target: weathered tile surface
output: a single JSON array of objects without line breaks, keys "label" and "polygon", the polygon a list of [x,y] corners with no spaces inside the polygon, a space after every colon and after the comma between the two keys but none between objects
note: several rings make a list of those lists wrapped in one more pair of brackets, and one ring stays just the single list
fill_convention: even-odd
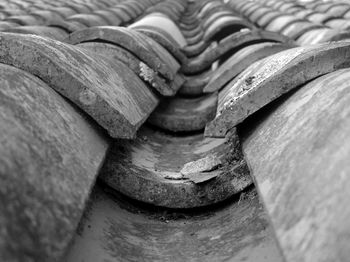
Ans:
[{"label": "weathered tile surface", "polygon": [[242,29],[241,31],[232,34],[228,36],[221,40],[215,48],[211,48],[206,50],[196,57],[191,59],[188,64],[183,65],[182,70],[185,73],[192,74],[199,73],[207,68],[211,66],[212,63],[231,50],[235,50],[241,46],[243,46],[255,41],[276,42],[288,43],[292,42],[289,38],[285,37],[276,33],[259,30]]},{"label": "weathered tile surface", "polygon": [[160,102],[159,106],[155,109],[148,119],[148,122],[162,129],[169,130],[173,132],[188,131],[194,131],[204,129],[207,122],[212,120],[216,114],[217,100],[217,93],[207,95],[196,98],[186,98],[176,97],[168,99],[164,99]]},{"label": "weathered tile surface", "polygon": [[203,91],[208,93],[217,91],[221,89],[231,80],[235,77],[241,72],[248,67],[253,63],[261,59],[282,51],[295,46],[290,44],[283,44],[267,42],[265,43],[261,43],[250,45],[242,49],[233,55],[229,58],[214,72],[207,85],[205,86]]},{"label": "weathered tile surface", "polygon": [[111,195],[105,193],[98,187],[82,222],[81,231],[76,236],[75,242],[67,257],[66,262],[83,261],[87,262],[108,261],[136,261],[155,262],[181,262],[185,261],[192,262],[234,261],[257,262],[283,262],[283,258],[274,239],[273,232],[263,208],[254,192],[250,192],[237,203],[231,202],[225,207],[216,209],[212,207],[210,211],[202,214],[181,213],[163,211],[153,212],[139,209],[139,207],[127,206],[124,199],[111,199]]},{"label": "weathered tile surface", "polygon": [[0,196],[0,260],[14,262],[33,261],[59,261],[72,238],[82,214],[87,199],[107,150],[107,142],[97,130],[96,126],[91,123],[75,108],[39,79],[23,71],[7,65],[0,64]]},{"label": "weathered tile surface", "polygon": [[175,77],[168,65],[163,62],[153,51],[152,49],[147,48],[147,44],[144,39],[140,39],[134,30],[121,27],[115,27],[103,26],[99,27],[89,28],[72,33],[66,41],[71,44],[77,44],[82,42],[101,41],[106,41],[115,44],[119,45],[128,50],[141,59],[145,63],[151,67],[154,70],[158,72],[168,80],[171,80]]},{"label": "weathered tile surface", "polygon": [[81,47],[106,56],[114,59],[124,63],[129,68],[141,79],[146,83],[147,83],[153,88],[161,94],[165,96],[172,96],[176,94],[177,88],[172,88],[172,83],[168,83],[165,79],[159,76],[156,72],[134,55],[125,49],[119,46],[107,43],[99,42],[84,42],[75,46]]},{"label": "weathered tile surface", "polygon": [[[142,128],[136,140],[125,143],[116,142],[110,150],[100,175],[101,179],[114,189],[134,199],[160,206],[175,208],[188,208],[208,205],[219,202],[241,191],[252,183],[247,167],[242,157],[241,150],[237,135],[233,133],[222,139],[204,138],[202,134],[178,137],[149,129]],[[191,172],[186,172],[188,165],[192,165]],[[204,158],[211,155],[212,163]],[[193,164],[187,164],[197,160],[196,169]],[[218,163],[213,166],[212,161]]]},{"label": "weathered tile surface", "polygon": [[239,75],[220,92],[217,114],[214,120],[207,125],[205,133],[208,136],[215,136],[220,137],[226,134],[227,130],[235,126],[243,121],[249,116],[267,104],[273,101],[285,93],[316,77],[326,73],[331,72],[339,68],[345,68],[349,66],[350,46],[350,42],[339,42],[337,43],[316,45],[312,46],[292,48],[261,60],[253,64]]},{"label": "weathered tile surface", "polygon": [[272,110],[265,120],[254,126],[250,133],[243,142],[243,147],[247,161],[276,233],[277,238],[287,261],[316,261],[320,262],[337,261],[347,261],[350,256],[349,244],[350,228],[350,210],[348,201],[350,197],[349,163],[350,151],[349,137],[350,127],[350,69],[337,71],[318,78],[305,85],[287,99]]},{"label": "weathered tile surface", "polygon": [[180,47],[176,42],[172,40],[169,33],[159,30],[155,29],[157,28],[142,26],[144,27],[138,28],[135,29],[135,30],[144,34],[153,39],[163,46],[168,52],[172,54],[175,59],[181,64],[187,62],[187,58],[183,52],[182,51]]},{"label": "weathered tile surface", "polygon": [[132,138],[140,126],[147,118],[159,101],[148,87],[128,68],[122,63],[96,54],[90,51],[56,41],[34,36],[4,33],[0,35],[0,62],[13,65],[40,77],[53,88],[73,102],[93,118],[114,138]]}]

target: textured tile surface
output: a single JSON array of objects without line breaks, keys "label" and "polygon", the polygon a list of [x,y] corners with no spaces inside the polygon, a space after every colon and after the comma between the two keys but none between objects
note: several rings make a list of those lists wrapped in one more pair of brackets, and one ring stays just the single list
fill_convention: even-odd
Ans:
[{"label": "textured tile surface", "polygon": [[158,102],[157,98],[145,84],[128,68],[120,62],[107,59],[87,50],[56,41],[35,36],[11,34],[4,33],[0,35],[0,62],[15,66],[38,76],[58,92],[69,99],[93,118],[115,138],[133,138],[137,130],[156,106]]},{"label": "textured tile surface", "polygon": [[243,144],[244,151],[261,196],[269,214],[279,242],[287,261],[347,261],[350,255],[349,246],[350,225],[349,220],[350,212],[348,201],[350,194],[349,166],[350,146],[347,142],[350,129],[350,91],[350,72],[348,69],[334,72],[318,78],[307,84],[300,89],[267,115],[264,121],[260,122],[246,139]]},{"label": "textured tile surface", "polygon": [[0,261],[58,261],[71,241],[77,225],[80,219],[88,197],[107,149],[107,142],[97,131],[96,127],[86,120],[78,110],[74,108],[41,80],[23,71],[0,63],[0,182]]}]

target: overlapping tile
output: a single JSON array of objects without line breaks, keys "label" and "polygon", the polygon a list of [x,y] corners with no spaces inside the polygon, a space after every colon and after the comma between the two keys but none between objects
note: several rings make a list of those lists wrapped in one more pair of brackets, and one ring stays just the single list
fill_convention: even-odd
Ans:
[{"label": "overlapping tile", "polygon": [[233,51],[241,46],[247,45],[253,43],[257,41],[266,42],[283,42],[287,43],[292,41],[290,39],[281,35],[271,32],[256,30],[243,29],[226,37],[219,42],[217,47],[208,49],[204,52],[203,52],[198,56],[190,59],[188,64],[182,66],[182,70],[184,73],[193,74],[198,73],[207,68],[214,62],[229,51]]},{"label": "overlapping tile", "polygon": [[79,31],[72,33],[69,37],[68,42],[72,44],[77,44],[82,42],[101,41],[109,42],[121,46],[134,54],[147,64],[154,70],[158,72],[164,77],[169,80],[174,80],[174,73],[165,62],[160,59],[159,56],[150,51],[153,50],[148,49],[144,39],[140,42],[140,38],[136,36],[136,31],[128,29],[121,27],[109,27],[105,26],[103,27],[90,28]]},{"label": "overlapping tile", "polygon": [[296,46],[292,44],[284,44],[267,42],[265,43],[261,43],[250,45],[242,49],[233,55],[224,62],[211,76],[210,80],[204,88],[204,92],[208,93],[217,91],[222,89],[230,80],[234,78],[245,69],[250,66],[254,62],[287,49],[291,48]]},{"label": "overlapping tile", "polygon": [[348,159],[350,154],[348,139],[349,126],[349,69],[334,72],[318,78],[305,85],[268,114],[266,119],[256,126],[244,142],[244,151],[259,191],[275,229],[276,235],[287,261],[347,261],[349,254],[348,242],[349,228],[349,210],[347,201],[349,192],[349,181],[348,177],[349,169]]},{"label": "overlapping tile", "polygon": [[[71,35],[66,41],[74,45],[17,34],[7,43],[7,47],[0,52],[3,62],[14,65],[42,78],[49,89],[54,88],[82,109],[81,114],[88,114],[114,138],[134,138],[139,127],[148,119],[152,127],[142,127],[136,139],[132,141],[116,140],[109,154],[100,177],[110,187],[132,198],[155,205],[176,208],[189,208],[208,205],[224,200],[244,190],[252,181],[245,163],[240,154],[240,147],[233,127],[257,110],[289,91],[322,74],[348,66],[348,42],[288,50],[279,57],[270,55],[296,45],[290,38],[303,45],[350,38],[348,32],[338,31],[336,27],[347,28],[348,5],[313,1],[307,3],[267,0],[246,2],[237,0],[219,1],[198,1],[152,0],[139,2],[131,0],[68,2],[42,0],[42,4],[19,1],[13,4],[20,12],[0,13],[6,20],[0,24],[1,29],[24,34],[31,33],[61,40],[64,36]],[[207,97],[202,93],[219,90],[229,83],[220,93],[218,117],[207,127],[207,135],[222,136],[230,129],[232,133],[227,134],[225,139],[204,138],[199,134],[208,120],[212,118],[216,110],[216,94]],[[289,261],[293,260],[292,253],[287,250],[289,243],[282,234],[276,234]],[[251,146],[250,152],[256,164],[260,161],[255,146]],[[96,94],[101,94],[98,106],[90,106],[91,98]],[[111,25],[115,27],[88,28],[96,25]],[[253,28],[255,25],[275,32],[268,32]],[[61,54],[66,53],[70,60],[64,63]],[[29,66],[36,58],[40,58],[39,65]],[[239,104],[244,109],[243,113],[233,107]],[[264,138],[257,134],[254,143]],[[20,43],[24,39],[33,39],[26,44]],[[238,91],[239,99],[230,100]],[[160,99],[162,103],[151,115]],[[245,95],[255,91],[253,98]],[[238,158],[231,159],[232,154],[239,154]],[[308,254],[300,251],[300,258]],[[93,32],[83,36],[80,32]],[[272,223],[279,223],[278,217]],[[246,71],[236,76],[247,67]]]},{"label": "overlapping tile", "polygon": [[203,96],[196,98],[186,98],[176,97],[167,99],[163,99],[159,105],[149,117],[148,122],[162,129],[168,130],[172,132],[196,131],[204,129],[207,122],[211,121],[214,117],[216,113],[217,101],[217,94],[214,93],[209,95]]},{"label": "overlapping tile", "polygon": [[349,62],[350,49],[349,42],[339,42],[337,43],[316,45],[312,46],[299,47],[287,50],[261,60],[251,65],[229,84],[225,88],[220,94],[217,114],[214,120],[207,125],[205,133],[208,136],[220,137],[225,135],[228,130],[240,123],[249,116],[267,104],[273,101],[283,94],[320,75],[342,68],[349,66]]},{"label": "overlapping tile", "polygon": [[68,246],[71,242],[91,190],[107,150],[107,139],[103,136],[94,123],[90,121],[75,108],[62,98],[41,80],[28,73],[8,65],[0,64],[0,80],[1,84],[0,93],[0,128],[1,132],[0,163],[0,178],[1,182],[0,191],[0,261],[59,261],[65,253]]},{"label": "overlapping tile", "polygon": [[0,35],[0,43],[1,49],[0,62],[15,66],[36,75],[42,79],[57,91],[69,99],[92,117],[114,138],[133,138],[137,130],[146,119],[158,103],[158,99],[140,79],[128,68],[121,63],[89,51],[56,41],[35,36],[28,36],[5,33]]},{"label": "overlapping tile", "polygon": [[[225,139],[217,139],[203,138],[203,134],[178,137],[149,129],[142,129],[137,139],[128,143],[115,143],[108,156],[101,172],[101,178],[110,186],[120,192],[132,198],[159,206],[175,208],[188,208],[209,205],[223,200],[241,191],[252,183],[246,164],[242,158],[238,138],[235,133],[231,134]],[[189,174],[181,172],[187,163],[207,158],[210,154],[219,164],[210,167],[205,170],[195,170]]]}]

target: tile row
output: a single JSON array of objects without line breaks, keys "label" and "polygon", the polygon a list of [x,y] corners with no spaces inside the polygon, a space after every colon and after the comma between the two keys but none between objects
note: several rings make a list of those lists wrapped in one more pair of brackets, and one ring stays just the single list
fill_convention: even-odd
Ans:
[{"label": "tile row", "polygon": [[289,1],[266,1],[251,1],[247,2],[233,1],[229,2],[230,7],[237,11],[248,20],[257,26],[266,30],[280,33],[294,39],[300,45],[305,45],[314,44],[331,41],[335,41],[349,38],[349,34],[347,30],[350,14],[350,5],[345,2],[337,2],[322,4],[318,1],[319,9],[316,2],[305,4],[301,2]]},{"label": "tile row", "polygon": [[[345,217],[348,216],[349,210],[343,200],[348,198],[346,188],[349,182],[345,174],[349,173],[349,166],[347,160],[350,154],[349,143],[345,137],[349,131],[348,110],[349,85],[347,79],[349,75],[349,35],[346,27],[348,6],[347,2],[335,1],[324,2],[318,1],[305,2],[299,1],[252,1],[246,2],[231,0],[226,3],[234,10],[258,27],[291,37],[301,47],[290,47],[286,50],[280,50],[247,66],[241,73],[231,79],[219,92],[217,112],[213,121],[207,124],[205,134],[210,137],[225,137],[226,133],[238,128],[242,138],[243,151],[260,196],[265,206],[276,234],[276,238],[286,261],[345,261],[349,254],[348,244],[349,224]],[[330,26],[334,21],[339,22],[339,28]],[[259,52],[252,51],[252,56],[259,56]],[[221,79],[221,73],[215,79]]]}]

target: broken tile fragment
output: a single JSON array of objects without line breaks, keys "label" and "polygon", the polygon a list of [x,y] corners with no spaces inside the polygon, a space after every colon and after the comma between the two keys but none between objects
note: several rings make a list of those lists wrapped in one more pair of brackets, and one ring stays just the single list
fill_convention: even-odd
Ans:
[{"label": "broken tile fragment", "polygon": [[[252,183],[246,164],[241,158],[238,136],[233,132],[224,139],[204,138],[202,134],[176,137],[165,133],[155,131],[145,127],[141,127],[136,140],[121,143],[116,141],[109,152],[99,177],[112,188],[134,199],[155,205],[173,208],[188,208],[209,205],[225,199],[242,190]],[[203,167],[196,168],[188,166],[189,170],[194,171],[203,170],[199,173],[189,173],[185,176],[180,171],[189,162],[196,163],[198,159]],[[203,159],[208,160],[203,164]]]},{"label": "broken tile fragment", "polygon": [[196,184],[200,184],[203,183],[208,182],[213,179],[218,177],[218,176],[222,174],[222,171],[216,170],[215,171],[205,172],[192,173],[185,176],[185,178],[186,178],[190,179],[188,180]]},{"label": "broken tile fragment", "polygon": [[206,157],[199,159],[195,161],[189,162],[184,165],[180,172],[182,174],[185,176],[201,172],[208,172],[213,170],[217,168],[221,164],[221,160],[215,155],[211,154],[212,155],[207,155]]}]

